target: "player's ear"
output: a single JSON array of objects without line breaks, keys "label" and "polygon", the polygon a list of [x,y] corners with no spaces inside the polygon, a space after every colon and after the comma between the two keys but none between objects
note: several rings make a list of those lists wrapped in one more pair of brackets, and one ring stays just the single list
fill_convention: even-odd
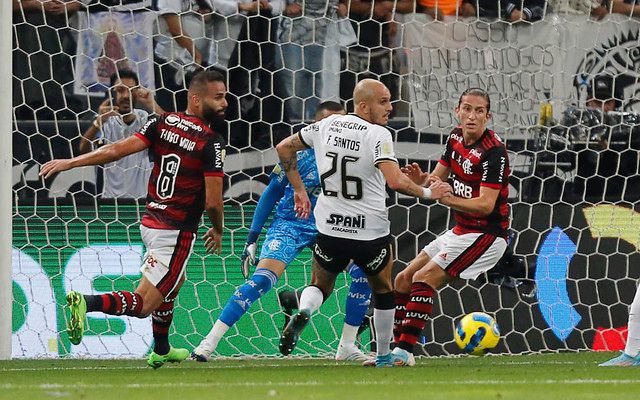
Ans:
[{"label": "player's ear", "polygon": [[359,107],[365,115],[371,114],[370,113],[370,109],[369,104],[365,101],[361,101],[358,105]]},{"label": "player's ear", "polygon": [[192,104],[196,107],[199,107],[201,102],[201,100],[200,96],[196,93],[191,93],[190,95]]}]

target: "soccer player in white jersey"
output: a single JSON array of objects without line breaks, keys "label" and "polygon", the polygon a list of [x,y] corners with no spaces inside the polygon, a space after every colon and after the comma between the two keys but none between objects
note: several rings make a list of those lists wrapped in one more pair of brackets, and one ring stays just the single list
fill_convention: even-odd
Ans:
[{"label": "soccer player in white jersey", "polygon": [[311,285],[306,287],[301,296],[298,313],[294,315],[284,331],[280,343],[280,352],[286,356],[291,353],[310,317],[333,291],[336,277],[352,260],[364,270],[374,295],[374,325],[376,333],[376,366],[393,366],[390,350],[395,305],[392,291],[391,272],[393,263],[389,220],[387,215],[385,181],[392,189],[408,195],[429,199],[436,199],[451,195],[452,189],[446,182],[433,181],[428,189],[415,184],[401,172],[395,156],[392,136],[386,127],[392,108],[389,90],[378,80],[364,79],[356,85],[353,96],[355,113],[344,116],[338,115],[331,116],[309,126],[281,142],[276,148],[284,170],[295,192],[294,197],[296,210],[300,218],[308,218],[311,205],[297,166],[296,152],[308,147],[314,149],[318,170],[321,174],[321,192],[314,211],[318,233],[313,253]]}]

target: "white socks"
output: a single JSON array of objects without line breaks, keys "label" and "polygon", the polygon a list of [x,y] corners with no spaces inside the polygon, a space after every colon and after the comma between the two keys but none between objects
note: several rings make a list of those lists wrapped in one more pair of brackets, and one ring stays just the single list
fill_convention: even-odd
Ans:
[{"label": "white socks", "polygon": [[216,320],[211,330],[194,351],[198,354],[203,355],[209,357],[211,353],[215,350],[220,340],[229,328],[226,324],[219,320]]},{"label": "white socks", "polygon": [[350,325],[346,323],[344,324],[340,341],[339,346],[347,347],[351,346],[355,346],[356,337],[359,327]]},{"label": "white socks", "polygon": [[317,311],[323,303],[324,297],[323,293],[318,287],[314,286],[307,286],[303,291],[300,298],[299,306],[299,310],[305,310],[309,311],[310,315]]},{"label": "white socks", "polygon": [[376,336],[376,352],[378,356],[390,353],[390,345],[393,334],[393,325],[395,309],[380,309],[374,308],[373,318]]},{"label": "white socks", "polygon": [[628,355],[635,357],[640,353],[640,286],[636,291],[629,313],[628,326],[628,337],[624,352]]}]

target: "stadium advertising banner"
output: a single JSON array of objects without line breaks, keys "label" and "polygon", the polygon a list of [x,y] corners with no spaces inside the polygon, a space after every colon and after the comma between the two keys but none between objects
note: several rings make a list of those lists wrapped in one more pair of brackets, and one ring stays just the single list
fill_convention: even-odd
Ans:
[{"label": "stadium advertising banner", "polygon": [[[132,205],[118,207],[102,204],[96,212],[95,206],[22,206],[14,210],[13,290],[13,357],[53,357],[64,356],[108,358],[143,357],[152,349],[151,320],[89,314],[87,331],[81,345],[70,346],[65,330],[64,306],[66,293],[71,289],[93,294],[118,290],[133,290],[137,284],[144,251],[139,229],[140,214],[145,208]],[[254,206],[246,206],[242,209],[229,207],[225,211],[225,229],[222,257],[206,255],[202,243],[197,242],[187,268],[187,281],[181,290],[177,302],[170,340],[174,346],[194,348],[210,329],[225,303],[237,286],[244,283],[240,265],[240,256]],[[279,292],[305,287],[310,276],[310,251],[305,251],[299,260],[294,262],[275,288],[252,307],[249,317],[241,319],[227,335],[218,348],[220,355],[279,355],[277,340],[284,325],[284,315],[276,297]],[[305,331],[305,343],[300,343],[300,350],[308,354],[327,354],[336,347],[343,320],[332,316],[344,314],[344,299],[348,290],[345,276],[337,281],[338,295],[326,303],[316,321],[316,329]]]},{"label": "stadium advertising banner", "polygon": [[[630,208],[611,204],[545,205],[515,204],[513,228],[519,233],[514,243],[515,253],[527,257],[528,269],[525,273],[535,284],[536,290],[524,292],[518,287],[476,282],[459,282],[442,290],[422,339],[424,353],[431,355],[458,353],[453,337],[453,325],[464,313],[483,310],[496,316],[503,338],[496,351],[514,353],[540,350],[621,348],[626,330],[627,306],[631,302],[640,273],[637,249],[640,227],[638,214]],[[88,316],[89,329],[81,346],[71,346],[64,331],[63,296],[71,289],[92,293],[133,289],[137,283],[143,250],[138,228],[141,207],[100,205],[97,212],[95,206],[20,206],[14,213],[13,288],[13,357],[57,357],[76,356],[110,358],[142,357],[149,352],[152,341],[150,320],[125,317]],[[227,207],[225,238],[222,257],[204,255],[203,245],[197,243],[187,271],[188,280],[179,296],[170,340],[174,346],[193,348],[210,329],[226,300],[243,280],[239,260],[250,216],[250,208]],[[310,252],[305,251],[288,270],[274,290],[261,299],[221,342],[217,354],[226,356],[278,354],[277,341],[284,323],[284,314],[276,293],[303,288],[310,276]],[[427,242],[447,227],[450,215],[445,207],[431,206],[394,206],[391,211],[400,269]],[[343,306],[349,279],[342,275],[337,282],[337,296],[332,296],[313,319],[312,328],[305,331],[296,354],[327,355],[336,348],[343,320]],[[361,340],[368,344],[370,337],[367,330]]]},{"label": "stadium advertising banner", "polygon": [[537,124],[541,103],[549,101],[556,106],[554,110],[556,116],[569,104],[578,100],[580,87],[595,76],[605,74],[616,76],[618,84],[623,86],[624,96],[623,107],[625,111],[640,111],[637,107],[638,68],[634,54],[637,52],[640,21],[621,15],[611,15],[603,22],[595,22],[580,15],[546,15],[545,20],[530,24],[489,23],[482,21],[474,23],[464,20],[446,20],[442,23],[434,23],[425,15],[405,15],[403,42],[408,58],[410,95],[416,131],[441,132],[449,129],[456,124],[452,113],[461,92],[468,87],[482,87],[491,95],[494,130],[515,135],[521,130]]}]

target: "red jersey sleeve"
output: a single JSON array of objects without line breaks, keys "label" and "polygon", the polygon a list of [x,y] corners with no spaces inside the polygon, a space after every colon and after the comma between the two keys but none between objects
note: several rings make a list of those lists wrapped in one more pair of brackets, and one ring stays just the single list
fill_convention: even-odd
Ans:
[{"label": "red jersey sleeve", "polygon": [[481,186],[485,186],[497,189],[501,188],[508,178],[508,160],[505,147],[501,146],[502,147],[495,147],[488,150],[484,155],[481,161],[482,171],[482,177]]},{"label": "red jersey sleeve", "polygon": [[226,144],[220,135],[214,134],[203,148],[203,170],[205,176],[218,176],[222,177],[224,174],[223,169],[226,150]]},{"label": "red jersey sleeve", "polygon": [[451,167],[452,142],[452,140],[451,135],[449,135],[442,155],[439,161],[439,163],[447,167]]},{"label": "red jersey sleeve", "polygon": [[161,117],[155,116],[149,118],[146,124],[141,128],[139,132],[134,134],[141,139],[149,146],[156,141],[157,135],[157,128],[160,122]]}]

